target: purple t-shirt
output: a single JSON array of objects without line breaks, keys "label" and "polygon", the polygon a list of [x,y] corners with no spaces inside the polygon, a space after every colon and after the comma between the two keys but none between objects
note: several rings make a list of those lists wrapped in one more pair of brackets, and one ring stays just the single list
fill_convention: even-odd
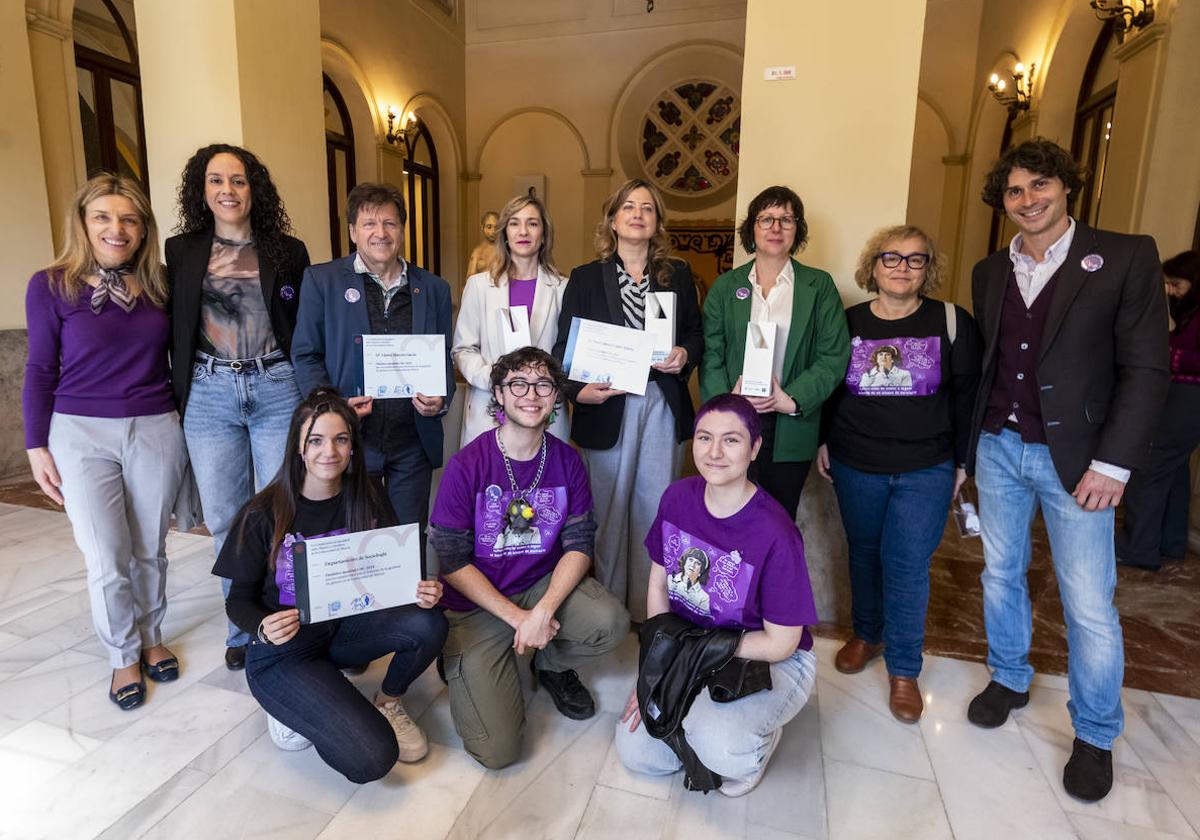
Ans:
[{"label": "purple t-shirt", "polygon": [[67,302],[52,292],[45,270],[32,276],[27,289],[26,310],[29,349],[23,391],[23,407],[26,449],[46,446],[53,412],[90,417],[121,418],[162,414],[174,410],[167,353],[169,330],[168,315],[140,296],[131,312],[125,312],[113,299],[108,301],[97,316],[90,309],[92,288],[82,288],[74,305]]},{"label": "purple t-shirt", "polygon": [[657,515],[644,542],[652,560],[665,568],[670,608],[673,613],[703,627],[761,631],[764,621],[790,627],[805,626],[799,648],[811,650],[812,638],[807,626],[818,621],[800,533],[780,504],[760,488],[739,512],[725,519],[713,517],[704,505],[704,478],[695,475],[674,482],[662,496]]},{"label": "purple t-shirt", "polygon": [[[546,463],[537,488],[527,498],[535,512],[528,529],[516,532],[506,525],[505,512],[514,496],[494,432],[482,433],[449,460],[442,477],[430,521],[433,526],[474,532],[474,564],[501,594],[508,596],[523,592],[552,570],[563,553],[560,534],[568,518],[587,514],[593,506],[586,470],[578,453],[553,435],[546,434]],[[525,491],[536,475],[540,456],[527,461],[510,461],[517,486]],[[441,603],[447,609],[462,611],[473,609],[477,606],[447,583]]]},{"label": "purple t-shirt", "polygon": [[508,280],[509,300],[509,307],[526,306],[528,314],[532,315],[533,303],[535,298],[537,278],[523,280]]}]

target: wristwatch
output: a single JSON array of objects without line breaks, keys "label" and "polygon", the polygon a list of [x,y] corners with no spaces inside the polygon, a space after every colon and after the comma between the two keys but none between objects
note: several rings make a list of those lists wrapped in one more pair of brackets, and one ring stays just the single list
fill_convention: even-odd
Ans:
[{"label": "wristwatch", "polygon": [[256,635],[258,640],[263,643],[273,645],[275,644],[265,635],[264,627],[265,619],[262,620],[258,626]]}]

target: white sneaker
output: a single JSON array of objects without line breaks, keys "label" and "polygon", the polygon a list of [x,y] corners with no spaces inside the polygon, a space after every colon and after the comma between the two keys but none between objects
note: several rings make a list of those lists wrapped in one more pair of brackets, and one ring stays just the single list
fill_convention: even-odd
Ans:
[{"label": "white sneaker", "polygon": [[429,751],[428,741],[424,732],[407,714],[399,698],[390,698],[381,703],[382,695],[376,695],[376,708],[387,719],[395,733],[399,750],[399,762],[411,763],[421,760]]},{"label": "white sneaker", "polygon": [[759,783],[764,775],[768,762],[779,744],[782,734],[782,727],[779,727],[768,736],[770,740],[766,746],[760,765],[756,772],[748,778],[742,779],[725,779],[717,791],[728,797],[740,797],[752,791]]},{"label": "white sneaker", "polygon": [[280,749],[286,751],[300,751],[308,748],[313,745],[310,740],[284,725],[268,714],[267,719],[269,734],[274,744]]}]

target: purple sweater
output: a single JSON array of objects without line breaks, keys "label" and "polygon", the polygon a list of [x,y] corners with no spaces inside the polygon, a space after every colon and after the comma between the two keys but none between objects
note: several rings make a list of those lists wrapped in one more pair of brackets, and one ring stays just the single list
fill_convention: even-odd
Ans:
[{"label": "purple sweater", "polygon": [[141,298],[129,314],[110,300],[97,316],[90,309],[91,289],[83,290],[75,304],[68,304],[51,291],[45,270],[32,276],[27,289],[26,310],[29,349],[23,392],[23,408],[26,449],[46,447],[53,412],[82,416],[116,418],[162,414],[174,410],[167,356],[169,325],[167,314]]}]

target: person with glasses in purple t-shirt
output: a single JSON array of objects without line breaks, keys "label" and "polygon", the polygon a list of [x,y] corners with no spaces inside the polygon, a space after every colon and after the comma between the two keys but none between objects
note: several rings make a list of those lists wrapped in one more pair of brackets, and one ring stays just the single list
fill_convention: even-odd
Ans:
[{"label": "person with glasses in purple t-shirt", "polygon": [[[739,658],[769,662],[772,688],[726,703],[715,703],[705,691],[699,694],[682,722],[689,744],[704,765],[724,778],[720,793],[740,797],[757,786],[788,722],[803,708],[814,685],[816,665],[809,625],[817,620],[801,536],[784,506],[748,478],[748,468],[762,447],[761,421],[752,403],[741,395],[723,394],[710,399],[697,413],[692,450],[699,475],[675,481],[663,496],[645,543],[653,561],[647,598],[649,617],[669,611],[701,627],[745,631],[735,653]],[[627,768],[639,772],[663,776],[681,770],[681,761],[665,741],[655,740],[641,726],[635,685],[616,733],[616,751]]]}]

